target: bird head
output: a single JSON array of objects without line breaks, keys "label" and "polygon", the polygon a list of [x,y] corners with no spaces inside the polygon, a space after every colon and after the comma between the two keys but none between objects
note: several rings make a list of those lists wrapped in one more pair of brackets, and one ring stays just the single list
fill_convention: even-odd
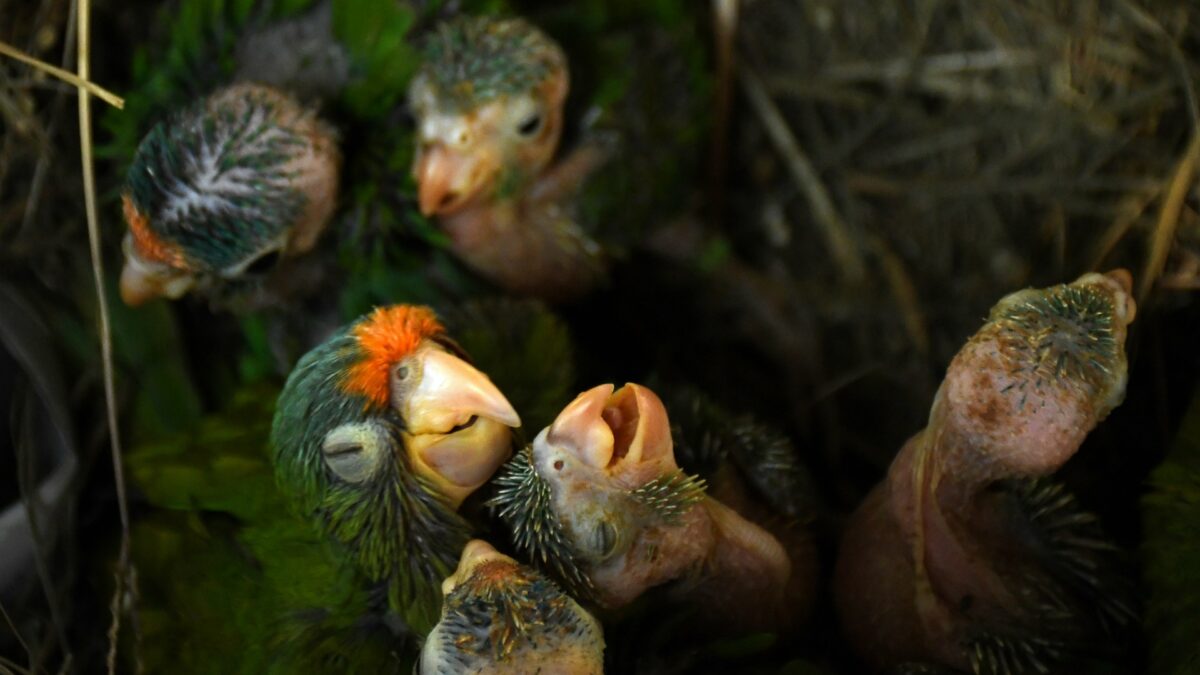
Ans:
[{"label": "bird head", "polygon": [[473,540],[464,547],[457,570],[442,583],[444,597],[441,619],[425,640],[418,673],[483,672],[501,675],[535,672],[565,675],[600,675],[603,671],[604,640],[599,623],[556,585],[536,571],[520,565],[481,540]]},{"label": "bird head", "polygon": [[340,159],[335,133],[290,96],[265,86],[240,83],[218,91],[155,126],[140,143],[128,173],[122,200],[128,230],[123,243],[125,262],[120,283],[122,297],[128,305],[138,305],[155,297],[178,298],[193,288],[240,277],[259,268],[267,268],[281,255],[307,251],[330,219],[335,207]]},{"label": "bird head", "polygon": [[1137,309],[1131,293],[1132,279],[1126,270],[1117,270],[1106,274],[1088,273],[1073,282],[1042,289],[1026,289],[1006,296],[992,309],[986,324],[972,337],[951,363],[931,415],[930,428],[969,435],[972,441],[959,446],[985,451],[987,475],[1043,475],[1056,469],[1077,450],[1087,433],[1123,400],[1127,376],[1124,346],[1129,324],[1133,321]]},{"label": "bird head", "polygon": [[280,396],[271,433],[278,485],[331,536],[347,545],[369,578],[408,581],[396,596],[402,603],[421,590],[436,587],[467,538],[467,525],[455,512],[463,499],[485,483],[511,452],[511,428],[521,425],[518,415],[487,377],[468,363],[447,336],[431,309],[401,305],[376,309],[301,358]]},{"label": "bird head", "polygon": [[520,19],[465,17],[443,24],[427,42],[426,60],[410,86],[409,101],[417,123],[417,148],[413,170],[419,189],[419,206],[424,215],[449,215],[493,199],[511,197],[542,171],[554,156],[562,129],[563,107],[569,85],[567,61],[560,47],[541,31]]},{"label": "bird head", "polygon": [[505,467],[496,482],[500,489],[492,502],[513,529],[516,544],[533,558],[547,561],[577,592],[591,594],[604,606],[618,606],[628,603],[648,588],[679,576],[707,550],[704,536],[689,540],[687,525],[699,517],[695,507],[706,498],[704,481],[686,474],[676,465],[668,419],[662,402],[649,388],[629,383],[615,392],[613,385],[602,385],[580,394],[534,442]]}]

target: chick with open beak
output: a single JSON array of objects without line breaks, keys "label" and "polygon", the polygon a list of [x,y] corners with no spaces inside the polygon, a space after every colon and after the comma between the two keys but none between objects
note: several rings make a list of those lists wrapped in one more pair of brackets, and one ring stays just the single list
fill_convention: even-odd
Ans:
[{"label": "chick with open beak", "polygon": [[482,486],[511,454],[511,429],[521,425],[516,411],[485,375],[470,365],[445,333],[440,322],[429,308],[400,305],[381,308],[353,323],[304,356],[292,372],[278,402],[271,436],[279,487],[326,532],[349,549],[361,572],[372,582],[386,582],[392,606],[419,632],[429,629],[436,617],[439,581],[448,574],[471,529],[456,512],[463,499]]},{"label": "chick with open beak", "polygon": [[308,252],[332,217],[337,197],[341,158],[335,131],[292,97],[271,87],[245,83],[223,88],[154,127],[141,142],[128,173],[122,200],[128,231],[124,241],[125,264],[119,282],[124,302],[134,307],[156,297],[175,299],[196,288],[208,289],[270,268],[278,258]]},{"label": "chick with open beak", "polygon": [[510,292],[555,300],[576,296],[594,285],[602,273],[599,246],[582,231],[570,213],[572,196],[604,157],[594,148],[582,148],[554,166],[550,166],[560,138],[569,79],[565,55],[554,41],[524,20],[483,17],[461,17],[439,27],[427,44],[427,59],[410,86],[409,101],[417,122],[417,149],[412,171],[418,184],[420,212],[436,218],[451,238],[453,251],[471,268]]},{"label": "chick with open beak", "polygon": [[1093,516],[1084,513],[1061,487],[1043,479],[1075,454],[1088,433],[1122,401],[1126,380],[1125,337],[1135,312],[1129,272],[1119,270],[1105,274],[1087,274],[1070,284],[1016,292],[998,302],[987,321],[954,358],[933,403],[928,425],[902,447],[885,478],[851,517],[843,537],[835,578],[836,603],[848,640],[866,662],[878,670],[913,661],[931,662],[976,673],[1045,672],[1120,645],[1119,628],[1136,618],[1121,590],[1127,583]]},{"label": "chick with open beak", "polygon": [[651,390],[633,383],[615,391],[612,385],[601,385],[579,395],[533,443],[504,467],[496,482],[500,489],[491,503],[498,507],[500,516],[512,527],[516,546],[537,563],[546,565],[574,589],[606,608],[624,607],[649,589],[673,582],[669,594],[695,609],[698,620],[718,630],[777,629],[791,610],[781,606],[792,569],[787,552],[771,534],[705,494],[704,482],[686,474],[676,465],[668,417],[660,400]]},{"label": "chick with open beak", "polygon": [[417,673],[421,675],[448,675],[464,673],[483,675],[518,675],[526,673],[549,675],[603,675],[604,640],[600,624],[554,583],[539,573],[498,552],[483,540],[472,540],[464,549],[457,569],[441,585],[444,596],[441,619],[425,640]]}]

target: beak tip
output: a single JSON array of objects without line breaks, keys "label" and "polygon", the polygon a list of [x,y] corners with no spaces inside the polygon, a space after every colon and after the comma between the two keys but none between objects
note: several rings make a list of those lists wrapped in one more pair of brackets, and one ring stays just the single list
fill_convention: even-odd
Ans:
[{"label": "beak tip", "polygon": [[157,295],[145,278],[127,266],[122,271],[119,284],[119,291],[121,299],[127,306],[138,307]]}]

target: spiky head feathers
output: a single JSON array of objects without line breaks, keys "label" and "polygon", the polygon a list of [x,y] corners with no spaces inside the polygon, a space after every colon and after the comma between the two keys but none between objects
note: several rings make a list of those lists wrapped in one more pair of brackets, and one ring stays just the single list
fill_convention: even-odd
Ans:
[{"label": "spiky head feathers", "polygon": [[369,405],[378,407],[387,405],[390,394],[390,370],[401,360],[415,351],[422,342],[428,339],[444,339],[445,330],[431,309],[417,306],[398,305],[379,308],[353,326],[350,332],[359,353],[358,360],[349,367],[341,386],[346,393],[364,397]]},{"label": "spiky head feathers", "polygon": [[147,262],[157,262],[182,271],[233,277],[257,257],[283,248],[292,228],[303,222],[306,228],[319,231],[332,212],[340,157],[334,140],[336,134],[290,96],[266,86],[239,84],[218,91],[155,126],[141,142],[128,173],[123,199],[134,252]]},{"label": "spiky head feathers", "polygon": [[[1057,468],[1077,450],[1085,435],[1123,399],[1126,379],[1125,335],[1136,310],[1130,294],[1131,280],[1127,272],[1120,270],[1105,275],[1089,274],[1072,283],[1043,289],[1028,289],[1011,294],[996,305],[983,328],[972,337],[951,363],[931,415],[930,429],[937,429],[940,439],[960,439],[940,445],[959,448],[958,456],[973,458],[985,481],[1003,475],[1042,475]],[[986,456],[990,461],[975,461]]]},{"label": "spiky head feathers", "polygon": [[530,91],[555,74],[566,70],[566,60],[561,48],[543,32],[521,19],[498,20],[490,17],[462,17],[442,24],[425,44],[425,64],[417,77],[433,88],[443,105],[465,111],[499,97]]},{"label": "spiky head feathers", "polygon": [[540,574],[497,552],[483,541],[473,541],[467,545],[455,574],[446,580],[441,621],[428,638],[422,654],[422,672],[474,672],[509,673],[540,672],[539,665],[549,665],[554,671],[583,674],[601,672],[604,643],[599,623],[552,582]]},{"label": "spiky head feathers", "polygon": [[677,468],[626,492],[611,488],[593,491],[594,503],[573,503],[573,514],[562,513],[563,502],[555,499],[554,484],[538,470],[531,447],[526,447],[504,466],[494,481],[498,492],[488,503],[511,528],[515,546],[538,566],[551,571],[579,597],[591,597],[596,590],[588,569],[621,553],[621,549],[629,547],[642,529],[676,525],[686,512],[705,499],[706,482]]}]

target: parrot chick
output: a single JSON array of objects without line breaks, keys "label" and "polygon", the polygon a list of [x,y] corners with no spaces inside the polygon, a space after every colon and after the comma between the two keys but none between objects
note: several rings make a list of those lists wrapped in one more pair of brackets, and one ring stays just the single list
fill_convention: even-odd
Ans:
[{"label": "parrot chick", "polygon": [[290,375],[278,401],[272,428],[272,447],[277,480],[282,492],[325,532],[343,545],[368,580],[386,585],[390,604],[418,632],[425,632],[436,619],[439,585],[468,539],[469,526],[455,511],[464,499],[485,483],[511,453],[511,429],[520,426],[519,416],[491,381],[468,363],[429,308],[399,305],[379,308],[340,331],[303,357]]},{"label": "parrot chick", "polygon": [[410,85],[409,100],[417,125],[417,148],[412,171],[418,184],[420,211],[436,218],[450,237],[453,252],[472,269],[510,292],[552,300],[572,299],[594,286],[603,274],[599,245],[585,234],[572,215],[572,201],[582,183],[605,158],[606,153],[589,144],[551,166],[563,128],[563,109],[569,85],[568,65],[561,47],[539,30],[521,19],[462,17],[442,25],[427,43],[426,61]]},{"label": "parrot chick", "polygon": [[496,482],[500,489],[491,502],[512,528],[516,546],[531,559],[548,565],[572,588],[606,608],[622,608],[653,587],[671,583],[668,593],[696,610],[697,617],[715,630],[772,630],[784,623],[790,610],[783,598],[792,572],[788,554],[772,535],[706,494],[704,481],[686,474],[676,465],[669,422],[662,402],[650,389],[629,383],[614,393],[613,385],[601,385],[579,395],[533,443],[506,465]]},{"label": "parrot chick", "polygon": [[519,675],[525,673],[539,673],[545,675],[603,675],[604,638],[600,624],[576,602],[546,577],[500,553],[484,541],[474,540],[466,544],[456,571],[443,582],[442,589],[444,596],[441,619],[426,639],[417,673],[421,675]]},{"label": "parrot chick", "polygon": [[266,86],[242,83],[223,88],[155,126],[142,140],[130,168],[122,197],[127,232],[123,243],[125,262],[120,281],[122,299],[134,307],[156,297],[176,299],[192,289],[202,290],[269,271],[280,257],[294,256],[311,250],[334,213],[341,160],[335,131],[288,94]]},{"label": "parrot chick", "polygon": [[835,577],[835,599],[844,632],[862,659],[878,670],[909,662],[929,662],[974,673],[1042,672],[1114,641],[1099,637],[1136,618],[1119,594],[1121,579],[1113,546],[1105,541],[1093,516],[1082,511],[1062,488],[1041,478],[1058,469],[1075,453],[1089,432],[1123,400],[1126,381],[1125,338],[1135,312],[1129,272],[1119,270],[1105,274],[1086,274],[1071,284],[1019,291],[1002,299],[991,311],[987,321],[954,358],[933,403],[928,426],[903,446],[884,479],[850,518],[840,548]]}]

